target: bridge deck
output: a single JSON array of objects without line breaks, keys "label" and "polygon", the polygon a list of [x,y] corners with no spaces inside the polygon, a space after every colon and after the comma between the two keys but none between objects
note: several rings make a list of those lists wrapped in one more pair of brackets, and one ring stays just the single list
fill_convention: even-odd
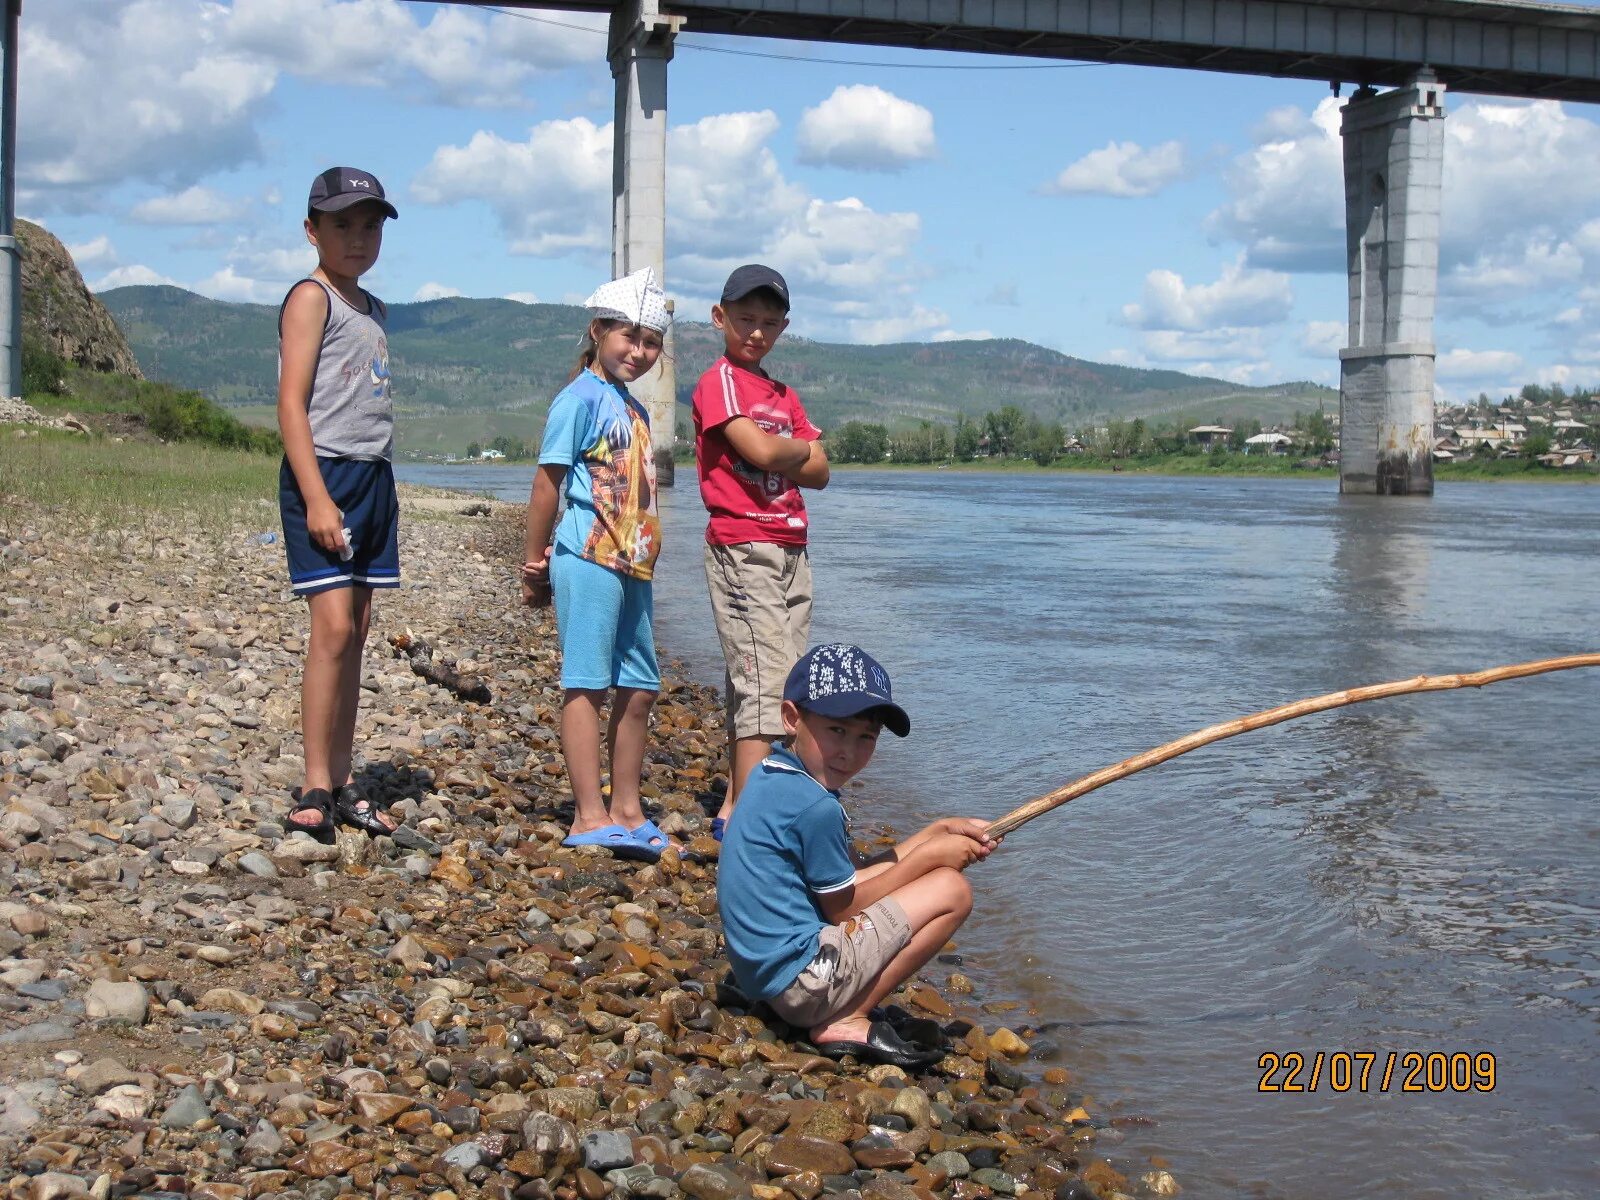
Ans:
[{"label": "bridge deck", "polygon": [[[1079,60],[1390,86],[1404,84],[1425,63],[1453,91],[1600,103],[1600,8],[1481,0],[884,0],[754,0],[738,5],[697,0],[663,0],[663,9],[687,18],[684,31]],[[592,0],[493,0],[492,6],[609,12],[612,5]],[[484,7],[492,0],[452,0]]]}]

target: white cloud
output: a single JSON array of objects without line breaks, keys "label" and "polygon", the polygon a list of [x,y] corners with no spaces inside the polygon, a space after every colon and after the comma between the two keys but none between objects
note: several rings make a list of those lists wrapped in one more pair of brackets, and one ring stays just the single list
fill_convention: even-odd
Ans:
[{"label": "white cloud", "polygon": [[494,133],[478,130],[465,146],[440,146],[412,183],[411,196],[426,204],[447,204],[475,198],[488,204],[494,211],[514,253],[553,257],[577,251],[599,251],[610,244],[611,127],[580,118],[543,122],[533,128],[526,142],[512,142]]},{"label": "white cloud", "polygon": [[942,327],[948,326],[949,318],[943,311],[918,305],[906,313],[853,320],[850,325],[854,340],[864,343],[887,343],[928,340]]},{"label": "white cloud", "polygon": [[32,8],[21,25],[20,121],[19,186],[33,205],[86,210],[101,202],[100,187],[129,179],[145,179],[180,188],[210,172],[235,166],[259,155],[254,121],[277,76],[273,68],[229,48],[226,36],[230,10],[220,4],[190,0],[140,0],[116,6],[93,0],[55,0]]},{"label": "white cloud", "polygon": [[1489,377],[1509,377],[1523,368],[1523,360],[1520,354],[1508,351],[1476,351],[1458,348],[1437,356],[1435,364],[1435,375],[1442,379],[1481,379]]},{"label": "white cloud", "polygon": [[[1564,305],[1565,297],[1547,295],[1552,286],[1572,281],[1585,265],[1591,277],[1600,257],[1600,175],[1573,166],[1600,160],[1600,123],[1559,103],[1470,99],[1452,108],[1444,122],[1443,195],[1440,247],[1441,285],[1457,294],[1505,303],[1530,296]],[[1206,219],[1212,235],[1244,243],[1250,264],[1290,270],[1343,271],[1346,264],[1340,103],[1330,96],[1310,114],[1291,108],[1271,112],[1256,133],[1257,145],[1235,160],[1224,176],[1233,198]]]},{"label": "white cloud", "polygon": [[1312,321],[1306,323],[1302,330],[1299,343],[1301,350],[1310,355],[1321,356],[1333,356],[1346,345],[1348,330],[1347,322],[1341,321]]},{"label": "white cloud", "polygon": [[229,198],[211,188],[195,185],[178,192],[153,197],[134,206],[129,215],[132,220],[145,224],[186,226],[219,224],[239,220],[248,209],[244,203]]},{"label": "white cloud", "polygon": [[261,280],[241,274],[230,264],[211,275],[191,285],[190,290],[214,299],[234,302],[277,305],[282,299],[285,289],[283,282],[275,280]]},{"label": "white cloud", "polygon": [[1256,147],[1234,161],[1223,175],[1233,199],[1206,218],[1206,227],[1213,235],[1244,243],[1248,261],[1256,265],[1293,271],[1343,269],[1345,247],[1340,102],[1331,97],[1321,101],[1310,115],[1292,107],[1272,111],[1258,130]]},{"label": "white cloud", "polygon": [[1225,266],[1217,283],[1187,285],[1181,276],[1169,270],[1154,270],[1145,277],[1142,302],[1123,306],[1122,319],[1141,329],[1198,331],[1217,326],[1256,326],[1283,322],[1294,302],[1289,277],[1283,273],[1246,268],[1240,260]]},{"label": "white cloud", "polygon": [[424,24],[418,8],[391,0],[235,0],[229,33],[232,44],[281,70],[329,83],[405,87],[410,69],[426,91],[425,98],[453,104],[510,106],[523,104],[523,88],[540,74],[578,64],[603,61],[605,15],[562,13],[560,26],[508,14],[483,14],[441,5]]},{"label": "white cloud", "polygon": [[937,153],[933,116],[929,109],[871,85],[840,85],[825,101],[804,111],[796,133],[800,162],[875,171],[897,171],[914,162],[930,159]]},{"label": "white cloud", "polygon": [[97,281],[89,285],[90,290],[97,293],[125,286],[148,285],[161,285],[182,286],[177,281],[146,266],[136,264],[116,268]]},{"label": "white cloud", "polygon": [[[684,313],[708,309],[732,267],[759,259],[782,271],[803,301],[795,314],[807,331],[839,335],[868,329],[930,336],[950,323],[942,314],[886,324],[885,312],[909,312],[921,270],[913,258],[922,227],[919,213],[876,211],[858,198],[822,199],[784,177],[770,143],[780,124],[772,111],[715,114],[669,131],[667,178],[668,245],[676,250],[668,264],[668,288]],[[480,130],[465,145],[440,147],[412,185],[412,196],[427,204],[477,199],[491,206],[514,252],[551,257],[577,253],[596,255],[610,246],[611,126],[577,118],[540,123],[520,142]]]},{"label": "white cloud", "polygon": [[934,334],[931,340],[936,343],[941,342],[991,340],[997,336],[993,331],[982,329],[970,331],[959,331],[947,329]]},{"label": "white cloud", "polygon": [[1145,331],[1141,338],[1143,349],[1149,359],[1160,362],[1239,362],[1265,360],[1266,352],[1262,331],[1258,328],[1240,328],[1221,327],[1200,331],[1187,331],[1158,329]]},{"label": "white cloud", "polygon": [[503,298],[524,304],[531,305],[540,303],[538,296],[532,292],[524,291],[519,291],[506,294]]},{"label": "white cloud", "polygon": [[435,282],[429,281],[421,285],[412,297],[413,301],[420,302],[430,301],[444,298],[459,297],[464,295],[459,289]]},{"label": "white cloud", "polygon": [[1127,198],[1153,196],[1184,175],[1186,168],[1184,148],[1180,142],[1170,141],[1146,149],[1137,143],[1113,141],[1073,162],[1041,190],[1049,194],[1077,195],[1088,194]]},{"label": "white cloud", "polygon": [[1539,239],[1536,235],[1519,245],[1512,245],[1500,251],[1482,251],[1469,261],[1458,261],[1440,274],[1439,286],[1442,295],[1501,301],[1579,281],[1584,275],[1584,258],[1571,242]]},{"label": "white cloud", "polygon": [[119,256],[107,235],[101,235],[85,243],[68,245],[66,249],[81,273],[86,270],[93,270],[112,267],[119,261]]},{"label": "white cloud", "polygon": [[287,246],[262,245],[245,240],[236,241],[227,257],[230,264],[240,268],[249,276],[268,280],[287,288],[289,283],[307,275],[315,268],[317,261],[315,251],[303,241]]}]

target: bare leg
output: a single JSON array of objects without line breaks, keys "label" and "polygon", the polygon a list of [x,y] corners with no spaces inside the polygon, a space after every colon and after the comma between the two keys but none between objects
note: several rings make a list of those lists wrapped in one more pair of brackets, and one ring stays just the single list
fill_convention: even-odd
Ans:
[{"label": "bare leg", "polygon": [[350,637],[340,664],[338,706],[329,753],[328,773],[330,780],[342,785],[349,782],[354,733],[358,712],[363,654],[371,618],[372,589],[358,586],[349,590]]},{"label": "bare leg", "polygon": [[972,910],[972,887],[960,872],[942,866],[892,893],[902,906],[914,931],[906,946],[888,964],[874,985],[849,1009],[810,1029],[813,1044],[831,1041],[863,1041],[870,1026],[869,1011],[931,959],[956,931]]},{"label": "bare leg", "polygon": [[562,711],[560,733],[563,753],[575,804],[575,818],[569,834],[589,832],[611,824],[600,792],[600,731],[599,710],[605,699],[606,690],[566,689]]},{"label": "bare leg", "polygon": [[[311,627],[302,683],[302,728],[305,762],[304,790],[331,789],[333,761],[339,744],[344,690],[344,665],[352,644],[357,645],[350,592],[341,588],[317,593],[308,599]],[[348,741],[343,751],[344,765],[348,769]]]},{"label": "bare leg", "polygon": [[615,689],[611,707],[608,737],[610,750],[611,820],[630,829],[638,828],[645,820],[640,795],[643,761],[648,736],[648,715],[657,696],[656,691],[619,687]]},{"label": "bare leg", "polygon": [[730,742],[730,783],[722,806],[717,815],[725,820],[733,813],[738,797],[750,775],[770,751],[774,738],[757,736],[736,739]]}]

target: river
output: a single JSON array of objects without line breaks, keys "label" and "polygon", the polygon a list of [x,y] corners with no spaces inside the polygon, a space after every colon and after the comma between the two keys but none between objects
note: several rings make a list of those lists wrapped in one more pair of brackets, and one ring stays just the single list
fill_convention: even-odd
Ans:
[{"label": "river", "polygon": [[[1089,795],[1028,825],[973,874],[979,900],[958,946],[983,1000],[1021,1004],[994,1022],[1042,1026],[1095,1110],[1136,1118],[1104,1152],[1137,1175],[1158,1155],[1192,1195],[1339,1200],[1355,1195],[1593,1197],[1600,1183],[1600,669],[1350,707],[1219,743]],[[1600,487],[1446,484],[1431,501],[1340,497],[1330,481],[850,470],[811,500],[817,640],[857,640],[886,664],[915,728],[904,744],[885,736],[854,800],[902,829],[947,812],[994,818],[1065,781],[1201,727],[1287,701],[1355,685],[1600,649]],[[704,515],[689,471],[662,497],[665,548],[655,588],[659,640],[701,680],[720,683],[721,669],[700,568]],[[1305,1054],[1304,1087],[1317,1052],[1377,1055],[1363,1091],[1358,1074],[1338,1093],[1336,1060],[1325,1057],[1316,1091],[1262,1091],[1262,1054]],[[399,479],[525,500],[532,470],[403,466]],[[1414,1072],[1399,1058],[1384,1090],[1389,1052],[1445,1055]],[[1426,1088],[1430,1069],[1444,1091],[1401,1092],[1408,1073]]]}]

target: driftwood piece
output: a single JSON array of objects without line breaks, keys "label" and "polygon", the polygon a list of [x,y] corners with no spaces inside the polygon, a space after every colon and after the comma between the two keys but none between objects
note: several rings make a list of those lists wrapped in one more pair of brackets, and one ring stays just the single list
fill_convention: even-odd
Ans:
[{"label": "driftwood piece", "polygon": [[442,659],[435,662],[435,651],[425,639],[419,638],[407,631],[390,637],[390,643],[398,657],[406,657],[414,673],[450,691],[462,700],[486,704],[491,703],[492,695],[487,684],[479,676],[457,672],[452,663]]},{"label": "driftwood piece", "polygon": [[1424,675],[1409,679],[1354,688],[1301,700],[1211,726],[1091,773],[1025,804],[988,826],[989,835],[996,838],[1006,835],[1033,818],[1103,786],[1213,742],[1303,716],[1365,701],[1413,693],[1441,691],[1467,687],[1477,688],[1497,682],[1574,668],[1600,665],[1600,653],[1586,653],[1499,667],[1468,674]]}]

